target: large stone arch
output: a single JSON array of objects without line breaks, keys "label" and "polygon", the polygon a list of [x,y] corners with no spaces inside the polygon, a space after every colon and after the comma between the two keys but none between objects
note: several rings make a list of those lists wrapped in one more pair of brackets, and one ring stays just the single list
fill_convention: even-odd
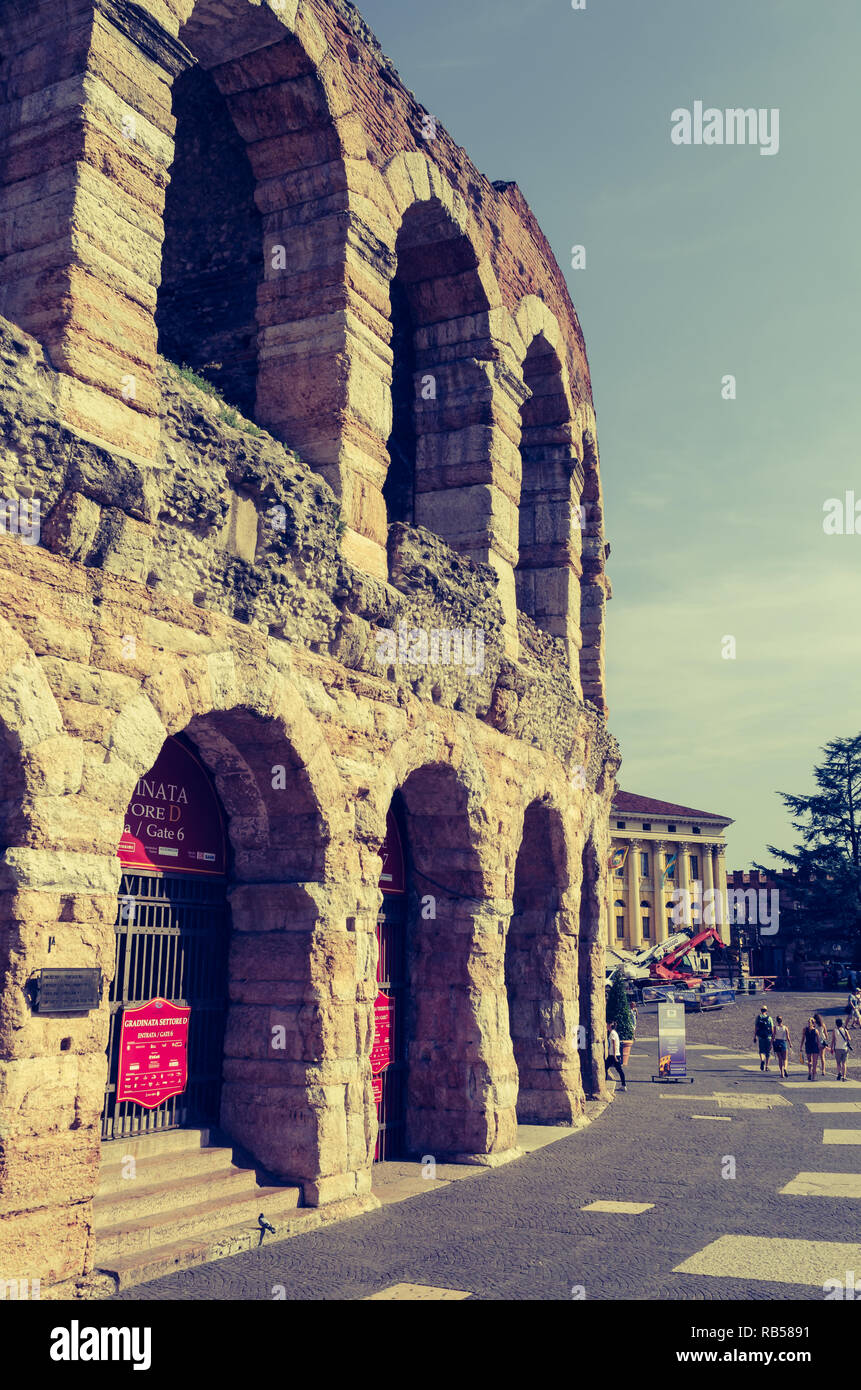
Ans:
[{"label": "large stone arch", "polygon": [[[108,853],[136,780],[152,766],[167,735],[181,732],[192,742],[210,770],[225,811],[233,858],[229,894],[232,922],[229,963],[230,1001],[226,1032],[222,1122],[228,1134],[276,1176],[302,1185],[305,1201],[311,1205],[367,1190],[359,1064],[355,1056],[357,982],[364,964],[355,930],[357,861],[351,835],[352,817],[344,788],[327,747],[298,692],[283,674],[254,661],[242,663],[235,650],[211,652],[206,660],[206,680],[199,671],[183,681],[180,663],[168,665],[148,694],[141,692],[119,713],[107,741],[108,760],[121,760],[124,769],[106,836]],[[355,1074],[347,1088],[333,1084],[351,1068]],[[282,1045],[273,1051],[273,1029],[282,1029]]]},{"label": "large stone arch", "polygon": [[397,742],[367,810],[366,835],[372,874],[379,878],[377,851],[385,833],[385,816],[397,791],[403,808],[411,886],[408,913],[408,952],[410,991],[408,1019],[407,1147],[410,1152],[491,1164],[511,1155],[516,1144],[515,1071],[507,1025],[504,973],[504,864],[494,819],[487,809],[492,802],[487,776],[473,750],[428,727]]},{"label": "large stone arch", "polygon": [[[330,50],[312,4],[286,0],[280,8],[244,0],[186,0],[170,6],[150,0],[139,6],[71,0],[61,8],[37,0],[27,14],[5,16],[4,51],[11,65],[25,51],[32,73],[49,73],[59,65],[83,86],[82,101],[66,115],[69,138],[81,151],[75,180],[64,180],[54,220],[35,236],[17,220],[5,249],[3,313],[38,337],[59,372],[64,416],[74,428],[148,462],[157,457],[160,403],[156,369],[156,299],[160,277],[165,193],[174,156],[173,83],[198,62],[211,77],[249,154],[263,234],[266,275],[258,295],[259,352],[256,411],[259,421],[300,448],[310,463],[337,464],[342,457],[338,424],[345,402],[342,364],[347,347],[344,319],[346,244],[351,232],[344,148],[358,161],[365,153],[343,67]],[[4,175],[19,205],[32,167],[31,142],[38,142],[46,111],[24,104],[15,156]],[[56,295],[56,312],[46,316],[33,270],[47,267],[67,293]],[[65,146],[43,141],[38,176],[42,182],[63,165]],[[87,226],[87,235],[75,239],[73,257],[57,237],[54,225]],[[286,266],[273,255],[274,248],[290,242]],[[27,89],[27,79],[12,84],[13,99]]]},{"label": "large stone arch", "polygon": [[511,1037],[518,1068],[517,1116],[520,1123],[571,1123],[581,1111],[583,1098],[578,1051],[579,1002],[578,997],[578,927],[576,911],[571,909],[574,896],[574,842],[563,803],[551,793],[534,792],[519,808],[509,844],[516,852],[510,887],[512,914],[506,938],[506,979]]},{"label": "large stone arch", "polygon": [[[168,734],[183,732],[209,766],[224,806],[232,848],[229,1015],[225,1042],[221,1124],[269,1172],[302,1187],[306,1205],[316,1205],[369,1192],[361,1067],[356,1056],[357,983],[364,975],[363,944],[357,931],[357,860],[351,834],[352,811],[328,750],[300,696],[281,672],[237,648],[200,657],[167,655],[143,691],[129,676],[106,676],[101,695],[119,705],[99,741],[63,736],[58,708],[38,662],[12,632],[4,646],[5,668],[0,675],[0,710],[19,710],[24,738],[20,748],[35,790],[49,768],[55,794],[33,799],[33,816],[19,845],[6,850],[3,877],[22,905],[4,913],[0,936],[5,954],[0,1025],[4,1104],[0,1159],[0,1217],[9,1212],[16,1239],[30,1238],[46,1281],[86,1270],[100,1155],[99,1124],[105,1081],[109,991],[96,1012],[68,1019],[33,1014],[24,992],[44,965],[97,966],[107,984],[112,975],[120,866],[116,853],[124,812],[139,777],[150,770]],[[0,1219],[0,1268],[15,1268],[15,1260]],[[285,1041],[274,1050],[275,1029]]]},{"label": "large stone arch", "polygon": [[601,827],[590,826],[585,829],[580,857],[578,961],[580,1019],[580,1057],[583,1088],[587,1096],[601,1096],[604,1092],[604,1074],[603,1061],[606,1051],[606,1012],[604,916],[607,896],[607,861],[609,834]]},{"label": "large stone arch", "polygon": [[[493,565],[500,575],[504,606],[513,615],[510,474],[515,460],[506,419],[515,408],[503,399],[508,376],[501,370],[496,338],[503,310],[501,292],[489,257],[483,250],[479,231],[462,195],[453,189],[437,165],[424,154],[415,151],[398,153],[382,172],[396,215],[389,229],[390,271],[385,389],[394,418],[386,417],[388,431],[383,440],[382,468],[396,470],[399,464],[399,393],[411,392],[406,409],[413,433],[409,449],[414,488],[407,515],[394,514],[389,493],[393,471],[382,487],[389,510],[380,520],[406,520],[423,525],[475,560]],[[406,322],[413,355],[406,372],[401,371],[401,324]]]},{"label": "large stone arch", "polygon": [[606,718],[608,714],[605,673],[605,624],[606,604],[612,596],[612,588],[605,568],[610,549],[605,539],[603,502],[594,412],[590,406],[580,411],[583,476],[583,484],[581,496],[582,540],[582,573],[580,593],[580,676],[584,698],[592,702]]},{"label": "large stone arch", "polygon": [[518,421],[517,555],[515,571],[517,606],[544,631],[559,638],[565,646],[575,686],[579,688],[580,592],[582,565],[581,499],[583,476],[575,405],[566,362],[566,346],[560,324],[543,300],[529,294],[520,301],[510,320],[510,348],[523,388],[523,401]]}]

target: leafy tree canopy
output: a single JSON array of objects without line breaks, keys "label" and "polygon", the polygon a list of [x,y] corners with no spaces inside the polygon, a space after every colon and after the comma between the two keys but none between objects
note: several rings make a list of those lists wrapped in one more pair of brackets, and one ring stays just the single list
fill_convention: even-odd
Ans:
[{"label": "leafy tree canopy", "polygon": [[[795,875],[792,891],[801,911],[799,924],[805,935],[825,929],[856,944],[861,936],[861,734],[828,742],[822,751],[824,759],[814,769],[815,792],[806,796],[779,792],[800,840],[794,850],[787,851],[768,845],[769,853]],[[765,865],[755,867],[771,872]]]}]

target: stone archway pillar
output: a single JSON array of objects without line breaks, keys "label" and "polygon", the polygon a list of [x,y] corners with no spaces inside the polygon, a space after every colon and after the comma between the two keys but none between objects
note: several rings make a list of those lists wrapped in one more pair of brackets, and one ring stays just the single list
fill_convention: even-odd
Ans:
[{"label": "stone archway pillar", "polygon": [[223,1127],[276,1176],[302,1185],[305,1204],[314,1206],[371,1191],[364,1072],[371,1043],[374,992],[364,987],[374,958],[370,911],[357,912],[355,892],[315,883],[272,883],[239,884],[230,894],[233,933],[229,963],[230,1004],[226,1034],[222,1116]]},{"label": "stone archway pillar", "polygon": [[116,0],[68,0],[62,5],[37,0],[21,14],[4,14],[3,47],[7,103],[0,113],[0,126],[7,155],[0,207],[7,228],[0,312],[40,340],[57,372],[63,415],[73,428],[125,454],[147,461],[155,459],[159,434],[155,310],[160,271],[164,194],[173,153],[172,79],[193,61],[184,46],[145,9]]},{"label": "stone archway pillar", "polygon": [[[509,1031],[504,972],[505,933],[510,906],[494,900],[475,906],[461,900],[438,905],[438,919],[420,924],[424,929],[415,944],[420,985],[412,990],[412,1016],[407,1113],[407,1149],[413,1154],[491,1166],[515,1156],[517,1128],[516,1108],[517,1074]],[[441,912],[448,914],[445,933],[438,931]],[[466,951],[459,945],[466,937]]]}]

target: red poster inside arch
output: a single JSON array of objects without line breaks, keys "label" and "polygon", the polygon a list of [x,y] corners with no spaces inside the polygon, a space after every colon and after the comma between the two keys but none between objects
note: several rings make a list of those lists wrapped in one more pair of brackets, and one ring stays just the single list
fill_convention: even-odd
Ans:
[{"label": "red poster inside arch", "polygon": [[118,855],[123,866],[130,870],[147,870],[170,874],[200,874],[222,876],[226,873],[226,840],[219,802],[205,768],[185,745],[175,738],[168,738],[150,772],[139,779],[126,813]]},{"label": "red poster inside arch", "polygon": [[162,998],[156,998],[141,1006],[123,1009],[117,1082],[117,1101],[131,1101],[147,1108],[153,1108],[186,1089],[188,1078],[188,1036],[191,1008],[173,1004]]}]

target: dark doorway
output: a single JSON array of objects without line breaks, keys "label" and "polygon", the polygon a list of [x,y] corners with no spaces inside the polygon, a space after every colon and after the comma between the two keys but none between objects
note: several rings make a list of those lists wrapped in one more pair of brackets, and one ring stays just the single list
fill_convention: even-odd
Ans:
[{"label": "dark doorway", "polygon": [[[116,966],[110,991],[109,1066],[102,1121],[102,1138],[106,1140],[166,1129],[218,1125],[221,1088],[224,1033],[228,1001],[227,970],[229,915],[226,894],[224,820],[217,794],[205,769],[184,740],[168,739],[152,771],[140,779],[127,813],[121,852],[125,857],[116,922]],[[191,1010],[188,1030],[187,1083],[182,1092],[153,1107],[117,1098],[123,1012],[159,999]],[[142,862],[147,853],[137,832],[148,825],[182,834],[183,855],[201,856],[201,871],[163,872]],[[177,809],[176,818],[147,819],[141,809],[169,810]],[[154,839],[148,854],[165,853],[161,840]],[[191,840],[211,848],[188,850],[186,836]]]},{"label": "dark doorway", "polygon": [[378,1162],[402,1157],[404,1153],[406,1088],[405,1007],[407,989],[406,958],[407,893],[403,822],[395,802],[387,817],[386,837],[381,848],[383,864],[380,885],[384,897],[377,921],[378,960],[375,1011],[375,1032],[371,1058],[374,1093],[377,1105],[379,1127],[374,1159]]},{"label": "dark doorway", "polygon": [[392,395],[393,423],[388,445],[390,463],[383,489],[388,523],[401,522],[412,525],[415,519],[415,478],[417,445],[415,411],[415,382],[416,358],[413,322],[407,292],[397,276],[390,285],[393,364]]},{"label": "dark doorway", "polygon": [[158,352],[176,364],[189,367],[212,383],[228,403],[252,419],[256,402],[258,329],[257,292],[264,275],[262,221],[254,200],[255,181],[244,143],[233,123],[226,104],[210,74],[197,66],[178,77],[173,90],[173,107],[176,120],[175,155],[166,197],[161,286],[157,303]]}]

